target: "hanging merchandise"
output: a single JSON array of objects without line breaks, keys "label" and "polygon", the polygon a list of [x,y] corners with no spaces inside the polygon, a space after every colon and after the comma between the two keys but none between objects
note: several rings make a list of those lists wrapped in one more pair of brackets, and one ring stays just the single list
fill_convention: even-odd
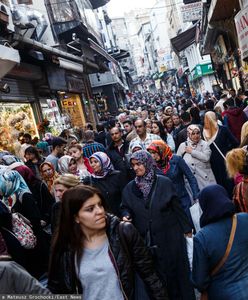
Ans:
[{"label": "hanging merchandise", "polygon": [[31,105],[29,104],[18,103],[18,105],[15,103],[1,103],[0,108],[0,149],[7,150],[12,152],[16,152],[16,148],[18,143],[18,138],[21,133],[29,133],[33,137],[38,135],[38,133]]}]

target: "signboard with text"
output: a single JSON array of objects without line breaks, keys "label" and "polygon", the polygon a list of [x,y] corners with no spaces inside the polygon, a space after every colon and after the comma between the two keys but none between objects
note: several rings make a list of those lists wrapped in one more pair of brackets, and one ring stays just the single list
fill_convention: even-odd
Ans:
[{"label": "signboard with text", "polygon": [[248,59],[248,6],[247,6],[238,13],[235,17],[235,23],[238,37],[240,52],[241,50],[241,57],[244,61],[244,59]]},{"label": "signboard with text", "polygon": [[182,18],[184,23],[186,22],[190,22],[200,20],[202,16],[202,2],[195,2],[193,3],[181,6],[181,10]]}]

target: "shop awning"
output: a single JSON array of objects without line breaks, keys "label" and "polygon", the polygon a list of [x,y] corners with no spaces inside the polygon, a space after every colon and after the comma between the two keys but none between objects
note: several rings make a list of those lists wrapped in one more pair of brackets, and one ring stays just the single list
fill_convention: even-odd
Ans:
[{"label": "shop awning", "polygon": [[196,39],[196,29],[198,25],[198,22],[195,24],[187,30],[181,33],[175,37],[170,40],[173,48],[176,53],[178,54],[185,49],[194,43]]},{"label": "shop awning", "polygon": [[96,52],[102,56],[110,62],[114,62],[113,63],[118,65],[118,62],[110,55],[105,51],[107,50],[105,50],[95,42],[92,39],[88,38],[88,40],[90,44],[90,48],[94,50]]},{"label": "shop awning", "polygon": [[228,19],[234,16],[235,12],[236,11],[240,9],[239,0],[212,0],[211,3],[208,14],[208,22],[218,21]]}]

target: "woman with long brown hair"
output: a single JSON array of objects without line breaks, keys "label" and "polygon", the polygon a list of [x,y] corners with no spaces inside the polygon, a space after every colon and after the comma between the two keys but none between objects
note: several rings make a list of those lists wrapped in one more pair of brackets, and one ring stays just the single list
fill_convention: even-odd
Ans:
[{"label": "woman with long brown hair", "polygon": [[149,293],[152,299],[168,299],[164,288],[154,270],[152,260],[137,231],[131,223],[120,223],[119,219],[115,216],[106,214],[103,196],[98,190],[90,186],[79,186],[66,191],[63,196],[61,213],[59,225],[53,242],[48,283],[48,287],[53,293],[62,294],[82,294],[84,299],[90,300],[100,299],[104,300],[115,299],[131,299],[134,291],[134,270],[138,271],[145,283]]}]

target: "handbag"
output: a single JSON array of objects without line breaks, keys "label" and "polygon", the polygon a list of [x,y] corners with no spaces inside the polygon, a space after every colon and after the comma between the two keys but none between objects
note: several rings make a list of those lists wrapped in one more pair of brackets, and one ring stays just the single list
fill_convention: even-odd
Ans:
[{"label": "handbag", "polygon": [[[33,232],[31,222],[21,214],[17,212],[14,213],[11,213],[12,231],[3,226],[2,228],[6,231],[8,232],[16,238],[20,243],[23,248],[28,249],[34,249],[37,243],[37,239]],[[1,202],[6,208],[9,211],[8,207],[2,202]]]},{"label": "handbag", "polygon": [[202,214],[202,211],[200,206],[199,201],[197,201],[189,208],[191,216],[196,232],[197,232],[201,229],[200,226],[200,218]]},{"label": "handbag", "polygon": [[28,249],[34,249],[37,243],[37,239],[31,227],[31,223],[29,220],[19,213],[12,213],[12,229],[13,233],[20,243],[23,248]]},{"label": "handbag", "polygon": [[[219,262],[213,269],[210,274],[213,276],[218,273],[218,272],[224,264],[226,261],[230,253],[233,243],[235,235],[237,224],[237,216],[238,215],[234,214],[232,220],[232,226],[230,235],[229,239],[224,256],[222,258]],[[208,300],[208,296],[207,291],[204,291],[201,295],[201,296],[200,300]]]}]

